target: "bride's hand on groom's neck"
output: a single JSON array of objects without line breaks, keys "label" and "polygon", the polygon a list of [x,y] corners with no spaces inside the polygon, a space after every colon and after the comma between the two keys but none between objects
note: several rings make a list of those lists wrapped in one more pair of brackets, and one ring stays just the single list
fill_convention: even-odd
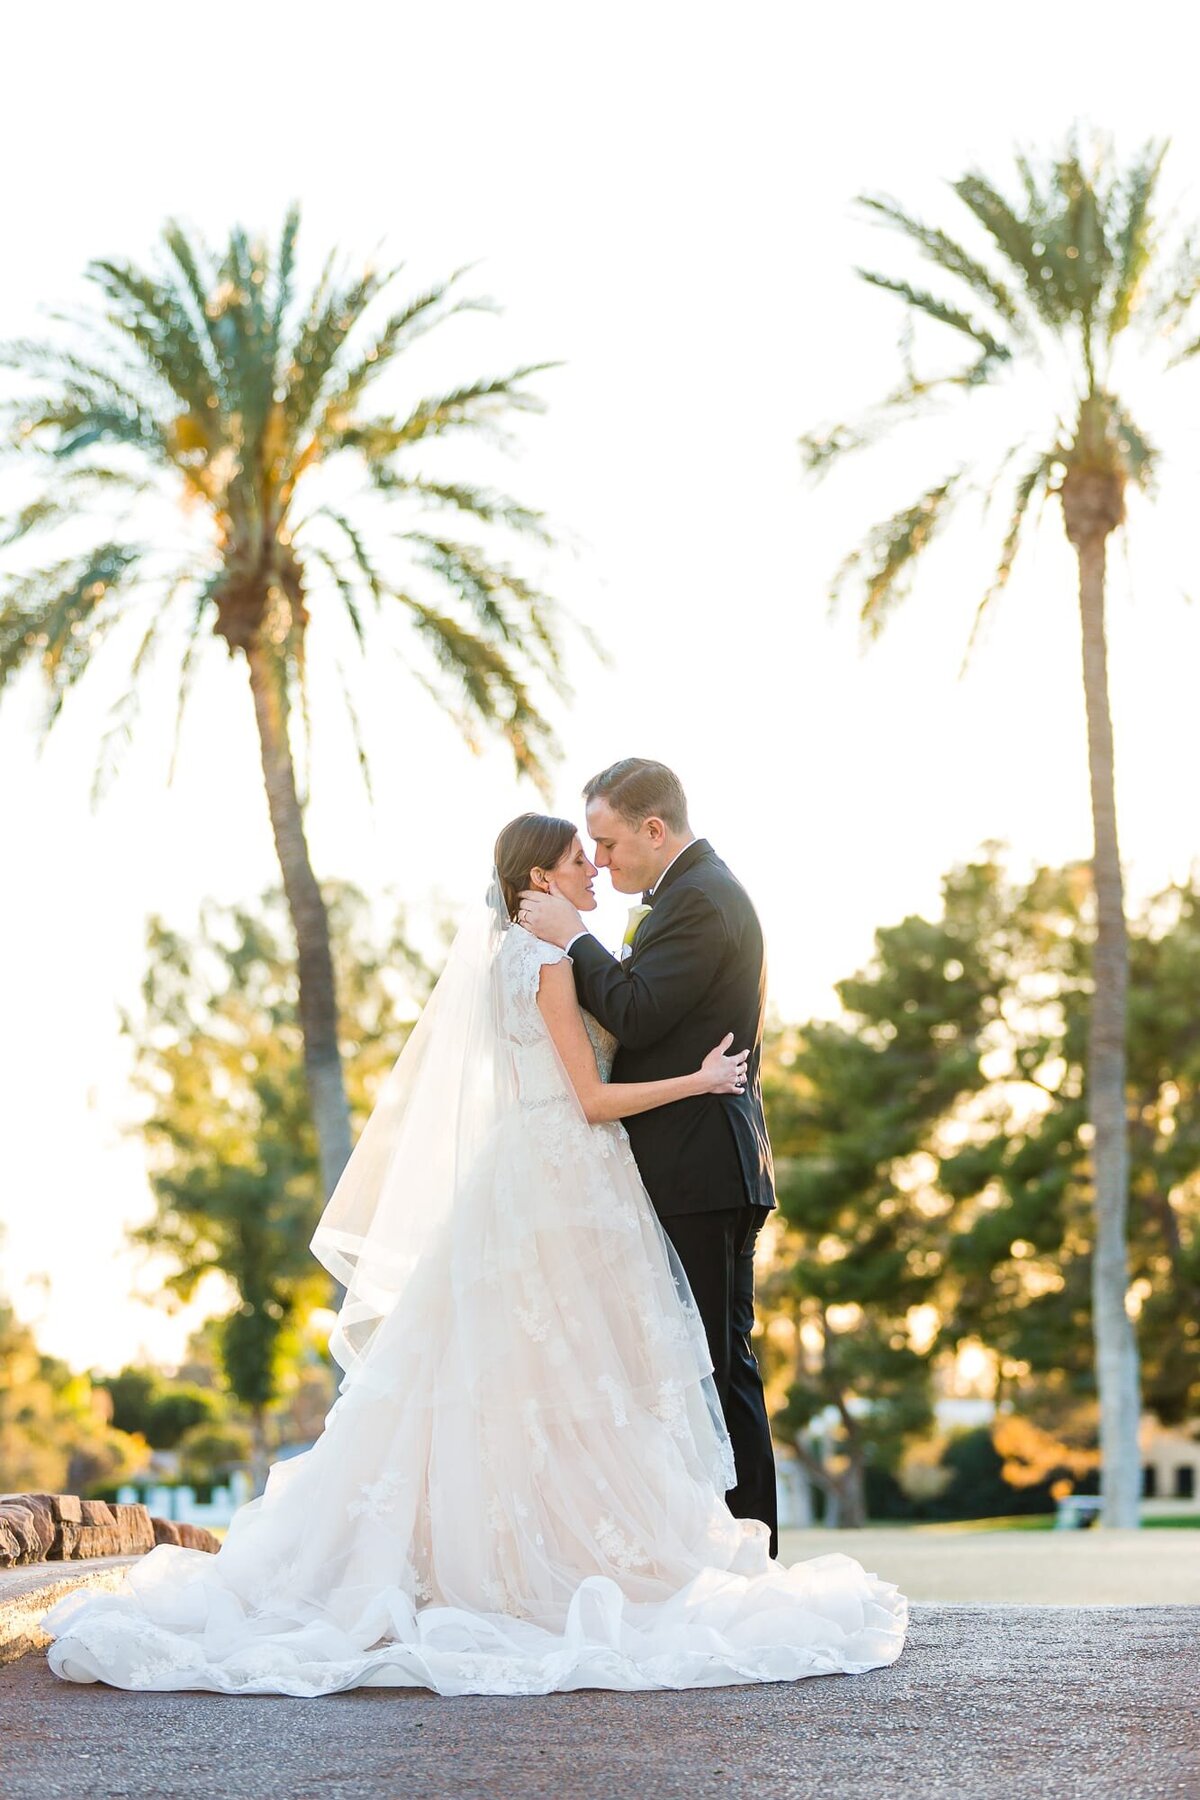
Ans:
[{"label": "bride's hand on groom's neck", "polygon": [[565,949],[571,941],[585,929],[581,916],[575,906],[557,891],[556,884],[551,880],[549,892],[530,889],[521,893],[517,920],[541,940]]}]

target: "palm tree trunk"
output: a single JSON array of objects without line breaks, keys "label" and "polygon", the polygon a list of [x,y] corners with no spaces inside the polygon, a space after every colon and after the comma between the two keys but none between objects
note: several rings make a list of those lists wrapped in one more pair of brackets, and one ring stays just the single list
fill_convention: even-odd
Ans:
[{"label": "palm tree trunk", "polygon": [[1126,1102],[1126,1040],[1128,948],[1117,831],[1112,730],[1108,690],[1105,616],[1106,534],[1099,530],[1077,540],[1084,677],[1094,841],[1093,873],[1097,912],[1087,1070],[1088,1109],[1093,1135],[1092,1154],[1095,1200],[1095,1238],[1092,1261],[1092,1298],[1097,1382],[1100,1407],[1101,1477],[1104,1525],[1129,1528],[1138,1526],[1141,1478],[1138,1433],[1140,1407],[1138,1354],[1133,1326],[1125,1308],[1128,1283],[1127,1229],[1129,1177]]},{"label": "palm tree trunk", "polygon": [[338,1007],[326,908],[309,858],[275,661],[256,639],[246,646],[270,818],[288,906],[297,941],[300,1021],[303,1036],[306,1078],[319,1147],[323,1197],[330,1197],[351,1152],[351,1129],[338,1040]]},{"label": "palm tree trunk", "polygon": [[844,1529],[860,1529],[866,1526],[865,1456],[862,1440],[846,1402],[845,1396],[841,1395],[836,1402],[843,1422],[844,1444],[847,1466],[840,1479],[842,1493],[839,1526]]},{"label": "palm tree trunk", "polygon": [[254,1495],[261,1495],[265,1488],[270,1465],[267,1443],[266,1412],[263,1406],[254,1406],[251,1410],[251,1462],[250,1471]]}]

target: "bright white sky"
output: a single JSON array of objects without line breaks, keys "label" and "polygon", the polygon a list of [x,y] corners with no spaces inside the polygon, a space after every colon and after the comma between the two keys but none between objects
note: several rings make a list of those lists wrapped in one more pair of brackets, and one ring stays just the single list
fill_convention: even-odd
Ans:
[{"label": "bright white sky", "polygon": [[[795,439],[814,424],[854,414],[896,379],[899,308],[854,279],[855,262],[898,267],[901,246],[854,215],[854,193],[883,188],[961,231],[948,180],[977,162],[1005,184],[1013,143],[1053,146],[1077,116],[1113,129],[1125,154],[1151,135],[1172,135],[1171,194],[1200,217],[1194,71],[1178,54],[1175,6],[1096,4],[1086,17],[1019,0],[997,21],[956,4],[830,6],[673,4],[371,6],[347,0],[338,8],[243,6],[232,41],[161,5],[65,6],[10,18],[7,134],[25,172],[5,193],[10,263],[0,295],[0,337],[36,330],[39,305],[75,301],[89,256],[142,257],[170,213],[219,238],[235,219],[275,234],[288,199],[301,198],[309,267],[335,242],[363,257],[382,239],[418,282],[477,258],[476,285],[504,301],[504,317],[465,325],[458,373],[562,357],[508,484],[579,536],[582,547],[559,586],[616,654],[610,671],[574,651],[575,704],[557,714],[565,752],[555,809],[578,816],[581,781],[616,755],[655,754],[681,771],[694,820],[751,888],[768,930],[776,1008],[794,1019],[833,1009],[832,984],[866,959],[875,926],[935,903],[940,873],[989,838],[1007,839],[1018,862],[1086,855],[1089,827],[1072,564],[1051,511],[964,682],[955,677],[990,551],[971,515],[945,543],[885,643],[863,660],[852,625],[827,620],[827,579],[866,526],[954,465],[973,441],[952,418],[893,456],[850,463],[815,492],[802,484]],[[202,897],[247,901],[275,877],[244,678],[213,650],[190,715],[176,787],[165,788],[172,694],[153,699],[126,770],[97,816],[87,806],[96,742],[120,672],[81,690],[40,761],[31,748],[37,693],[18,686],[0,706],[0,833],[7,968],[1,1058],[5,1283],[47,1347],[84,1366],[179,1354],[188,1321],[151,1304],[158,1279],[123,1249],[123,1230],[149,1207],[116,1013],[136,1000],[148,912],[187,928]],[[1200,616],[1182,600],[1197,574],[1185,513],[1198,475],[1195,373],[1147,393],[1148,423],[1171,456],[1158,509],[1138,505],[1113,571],[1111,621],[1124,847],[1135,897],[1188,870],[1195,852],[1196,693]],[[360,692],[378,787],[374,813],[365,805],[336,710],[321,708],[310,834],[318,871],[420,904],[476,890],[498,825],[537,799],[516,787],[500,750],[473,761],[419,693],[381,660]],[[611,902],[598,915],[601,936],[620,933]]]}]

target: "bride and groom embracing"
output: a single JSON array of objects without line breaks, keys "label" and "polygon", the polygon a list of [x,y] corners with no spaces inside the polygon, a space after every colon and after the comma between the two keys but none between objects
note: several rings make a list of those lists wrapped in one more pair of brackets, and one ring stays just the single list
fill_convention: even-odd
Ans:
[{"label": "bride and groom embracing", "polygon": [[[130,1569],[116,1593],[70,1595],[47,1614],[50,1665],[61,1678],[133,1688],[320,1695],[360,1686],[416,1686],[447,1694],[713,1686],[865,1671],[894,1661],[903,1646],[907,1606],[897,1590],[838,1553],[787,1566],[777,1561],[774,1464],[762,1388],[752,1351],[754,1241],[775,1199],[759,1081],[765,978],[761,929],[747,894],[707,843],[692,836],[682,786],[663,764],[626,758],[586,786],[591,863],[571,822],[527,813],[500,832],[488,897],[463,923],[435,991],[387,1081],[311,1243],[345,1289],[330,1347],[345,1374],[321,1436],[308,1452],[273,1465],[264,1493],[239,1511],[217,1556],[161,1545]],[[616,960],[583,927],[599,867],[621,893],[644,893]]]}]

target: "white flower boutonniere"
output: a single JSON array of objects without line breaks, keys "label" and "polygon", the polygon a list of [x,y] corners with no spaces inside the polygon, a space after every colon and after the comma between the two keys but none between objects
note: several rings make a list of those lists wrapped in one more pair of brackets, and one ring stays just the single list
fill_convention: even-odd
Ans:
[{"label": "white flower boutonniere", "polygon": [[631,954],[635,938],[643,921],[652,909],[647,904],[640,904],[630,908],[625,932],[622,941],[621,960],[625,959]]}]

